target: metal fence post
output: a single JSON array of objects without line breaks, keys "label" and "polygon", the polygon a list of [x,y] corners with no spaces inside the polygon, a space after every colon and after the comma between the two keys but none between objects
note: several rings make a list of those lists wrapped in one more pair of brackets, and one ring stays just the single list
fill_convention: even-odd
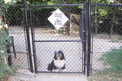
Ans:
[{"label": "metal fence post", "polygon": [[[33,21],[33,8],[31,8],[31,4],[29,5],[30,13],[30,18],[31,28],[31,32],[32,44],[33,53],[34,65],[34,69],[36,74],[37,72],[37,64],[36,53],[34,52],[36,52],[35,48],[34,37],[35,39],[34,34]],[[31,11],[31,9],[32,9],[32,10]]]},{"label": "metal fence post", "polygon": [[31,54],[31,47],[30,43],[29,30],[27,18],[27,5],[26,0],[24,0],[24,6],[25,14],[25,18],[26,30],[27,38],[28,50],[29,57],[30,65],[30,69],[32,73],[33,71],[33,67]]},{"label": "metal fence post", "polygon": [[79,30],[82,31],[82,32],[81,36],[80,36],[82,40],[84,40],[82,43],[83,47],[82,45],[83,49],[83,63],[82,61],[83,65],[83,72],[85,76],[86,72],[86,29],[85,26],[86,26],[85,22],[86,24],[85,19],[86,9],[86,5],[84,1],[85,6],[84,4],[81,16],[81,26],[82,28]]},{"label": "metal fence post", "polygon": [[83,8],[81,12],[80,21],[80,27],[79,25],[80,31],[79,29],[80,35],[80,39],[85,41],[82,41],[82,49],[83,47],[82,54],[82,60],[83,58],[82,63],[82,71],[84,74],[85,76],[85,62],[86,58],[85,60],[86,51],[85,53],[86,49],[86,41],[85,28],[85,17],[84,19],[85,13],[85,6],[83,4]]},{"label": "metal fence post", "polygon": [[88,0],[88,49],[87,62],[87,76],[90,76],[90,59],[91,47],[91,0]]},{"label": "metal fence post", "polygon": [[88,6],[85,2],[85,17],[84,15],[85,19],[84,17],[85,25],[85,51],[84,60],[85,68],[84,66],[85,72],[84,74],[87,75],[87,67],[88,63],[87,65],[88,53]]}]

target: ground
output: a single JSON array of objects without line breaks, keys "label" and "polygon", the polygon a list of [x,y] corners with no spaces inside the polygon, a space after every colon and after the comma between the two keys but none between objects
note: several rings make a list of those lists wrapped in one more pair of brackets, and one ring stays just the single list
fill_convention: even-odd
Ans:
[{"label": "ground", "polygon": [[9,81],[87,81],[87,80],[85,76],[80,74],[61,74],[57,73],[59,74],[55,73],[57,74],[49,73],[44,73],[36,74],[29,72],[31,71],[25,70],[18,70],[15,76],[11,76],[8,80]]}]

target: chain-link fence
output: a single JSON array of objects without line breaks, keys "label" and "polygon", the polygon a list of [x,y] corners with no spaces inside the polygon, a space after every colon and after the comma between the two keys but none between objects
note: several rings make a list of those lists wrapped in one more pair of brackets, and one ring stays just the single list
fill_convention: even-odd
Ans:
[{"label": "chain-link fence", "polygon": [[24,4],[17,4],[15,5],[7,5],[7,7],[5,11],[5,20],[8,25],[8,30],[9,30],[8,32],[9,36],[13,37],[13,42],[10,46],[11,58],[12,64],[20,66],[20,68],[26,69],[29,68],[29,62],[27,50],[27,42],[26,37],[27,39],[26,34],[26,28],[24,26],[24,19],[25,21],[24,16]]},{"label": "chain-link fence", "polygon": [[93,35],[93,41],[92,39],[93,49],[92,69],[93,75],[94,73],[103,72],[108,72],[121,73],[122,71],[122,66],[121,62],[122,56],[122,25],[122,5],[116,4],[102,4],[94,3],[93,5],[92,3],[91,14],[92,18],[90,19],[92,20],[91,24]]},{"label": "chain-link fence", "polygon": [[[16,65],[20,65],[22,69],[23,68],[29,68],[29,59],[27,51],[28,51],[27,40],[27,34],[25,24],[31,29],[30,36],[31,49],[33,49],[32,53],[34,57],[34,60],[36,72],[49,72],[47,69],[48,65],[54,58],[54,52],[57,50],[63,50],[66,61],[66,70],[63,72],[68,72],[73,73],[75,72],[80,73],[86,70],[83,66],[87,66],[87,54],[84,56],[83,46],[85,40],[81,39],[84,38],[81,36],[87,36],[87,34],[83,35],[83,32],[87,32],[83,29],[87,29],[86,27],[88,23],[87,20],[88,10],[87,6],[85,9],[86,4],[73,4],[67,5],[69,4],[62,6],[62,5],[40,6],[34,6],[30,5],[26,15],[28,20],[27,20],[29,24],[25,23],[25,13],[24,9],[24,4],[18,5],[8,5],[6,11],[6,22],[8,23],[9,27],[9,36],[12,36],[14,40],[14,44],[16,55],[16,59],[15,56],[14,50],[12,47],[14,45],[11,45],[11,48],[12,63]],[[91,6],[91,59],[91,71],[93,74],[95,73],[107,71],[120,73],[121,71],[122,63],[121,65],[122,43],[122,23],[121,25],[122,19],[122,5],[112,4],[102,4],[92,3]],[[52,14],[54,14],[56,9],[60,9],[68,19],[68,20],[59,30],[54,27],[54,25],[52,25],[48,19]],[[84,13],[83,11],[84,8]]]}]

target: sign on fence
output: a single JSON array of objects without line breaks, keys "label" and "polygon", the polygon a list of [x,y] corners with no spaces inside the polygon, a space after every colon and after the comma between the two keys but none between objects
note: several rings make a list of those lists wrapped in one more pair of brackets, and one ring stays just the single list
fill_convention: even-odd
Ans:
[{"label": "sign on fence", "polygon": [[53,13],[48,19],[53,25],[56,29],[59,29],[69,20],[65,15],[60,9],[58,9],[53,12]]}]

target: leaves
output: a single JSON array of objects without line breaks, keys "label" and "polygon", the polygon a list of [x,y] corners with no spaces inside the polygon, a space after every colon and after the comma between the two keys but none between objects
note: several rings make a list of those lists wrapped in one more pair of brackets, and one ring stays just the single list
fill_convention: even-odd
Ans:
[{"label": "leaves", "polygon": [[95,6],[94,5],[93,10],[95,13],[92,12],[92,15],[97,15],[94,17],[99,17],[100,18],[107,15],[110,10],[111,10],[109,6]]},{"label": "leaves", "polygon": [[110,4],[112,2],[109,0],[90,0],[94,3],[105,3]]},{"label": "leaves", "polygon": [[6,60],[9,54],[8,52],[7,54],[7,48],[8,50],[7,45],[9,45],[9,42],[12,42],[11,37],[7,35],[6,29],[2,24],[2,28],[0,30],[0,79],[3,78],[7,77],[6,75],[5,77],[5,72],[11,75],[13,75],[18,67],[19,66],[14,66],[10,67],[6,64]]},{"label": "leaves", "polygon": [[[11,74],[15,73],[15,71],[12,67],[12,69],[7,65],[6,60],[9,54],[8,52],[7,54],[7,52],[8,47],[6,46],[10,44],[8,43],[13,41],[11,39],[9,35],[8,37],[7,31],[6,33],[8,26],[4,23],[0,23],[0,81],[2,77],[3,78],[8,77],[4,75],[6,74],[4,73],[7,73]],[[3,8],[7,8],[6,7],[3,3],[3,1],[4,0],[0,1],[0,4],[1,8],[0,8],[2,11]],[[0,14],[1,15],[3,16],[3,13],[1,10]],[[18,15],[19,12],[18,11],[16,15]]]},{"label": "leaves", "polygon": [[98,17],[104,16],[107,15],[108,11],[105,9],[107,8],[103,9],[98,9]]}]

